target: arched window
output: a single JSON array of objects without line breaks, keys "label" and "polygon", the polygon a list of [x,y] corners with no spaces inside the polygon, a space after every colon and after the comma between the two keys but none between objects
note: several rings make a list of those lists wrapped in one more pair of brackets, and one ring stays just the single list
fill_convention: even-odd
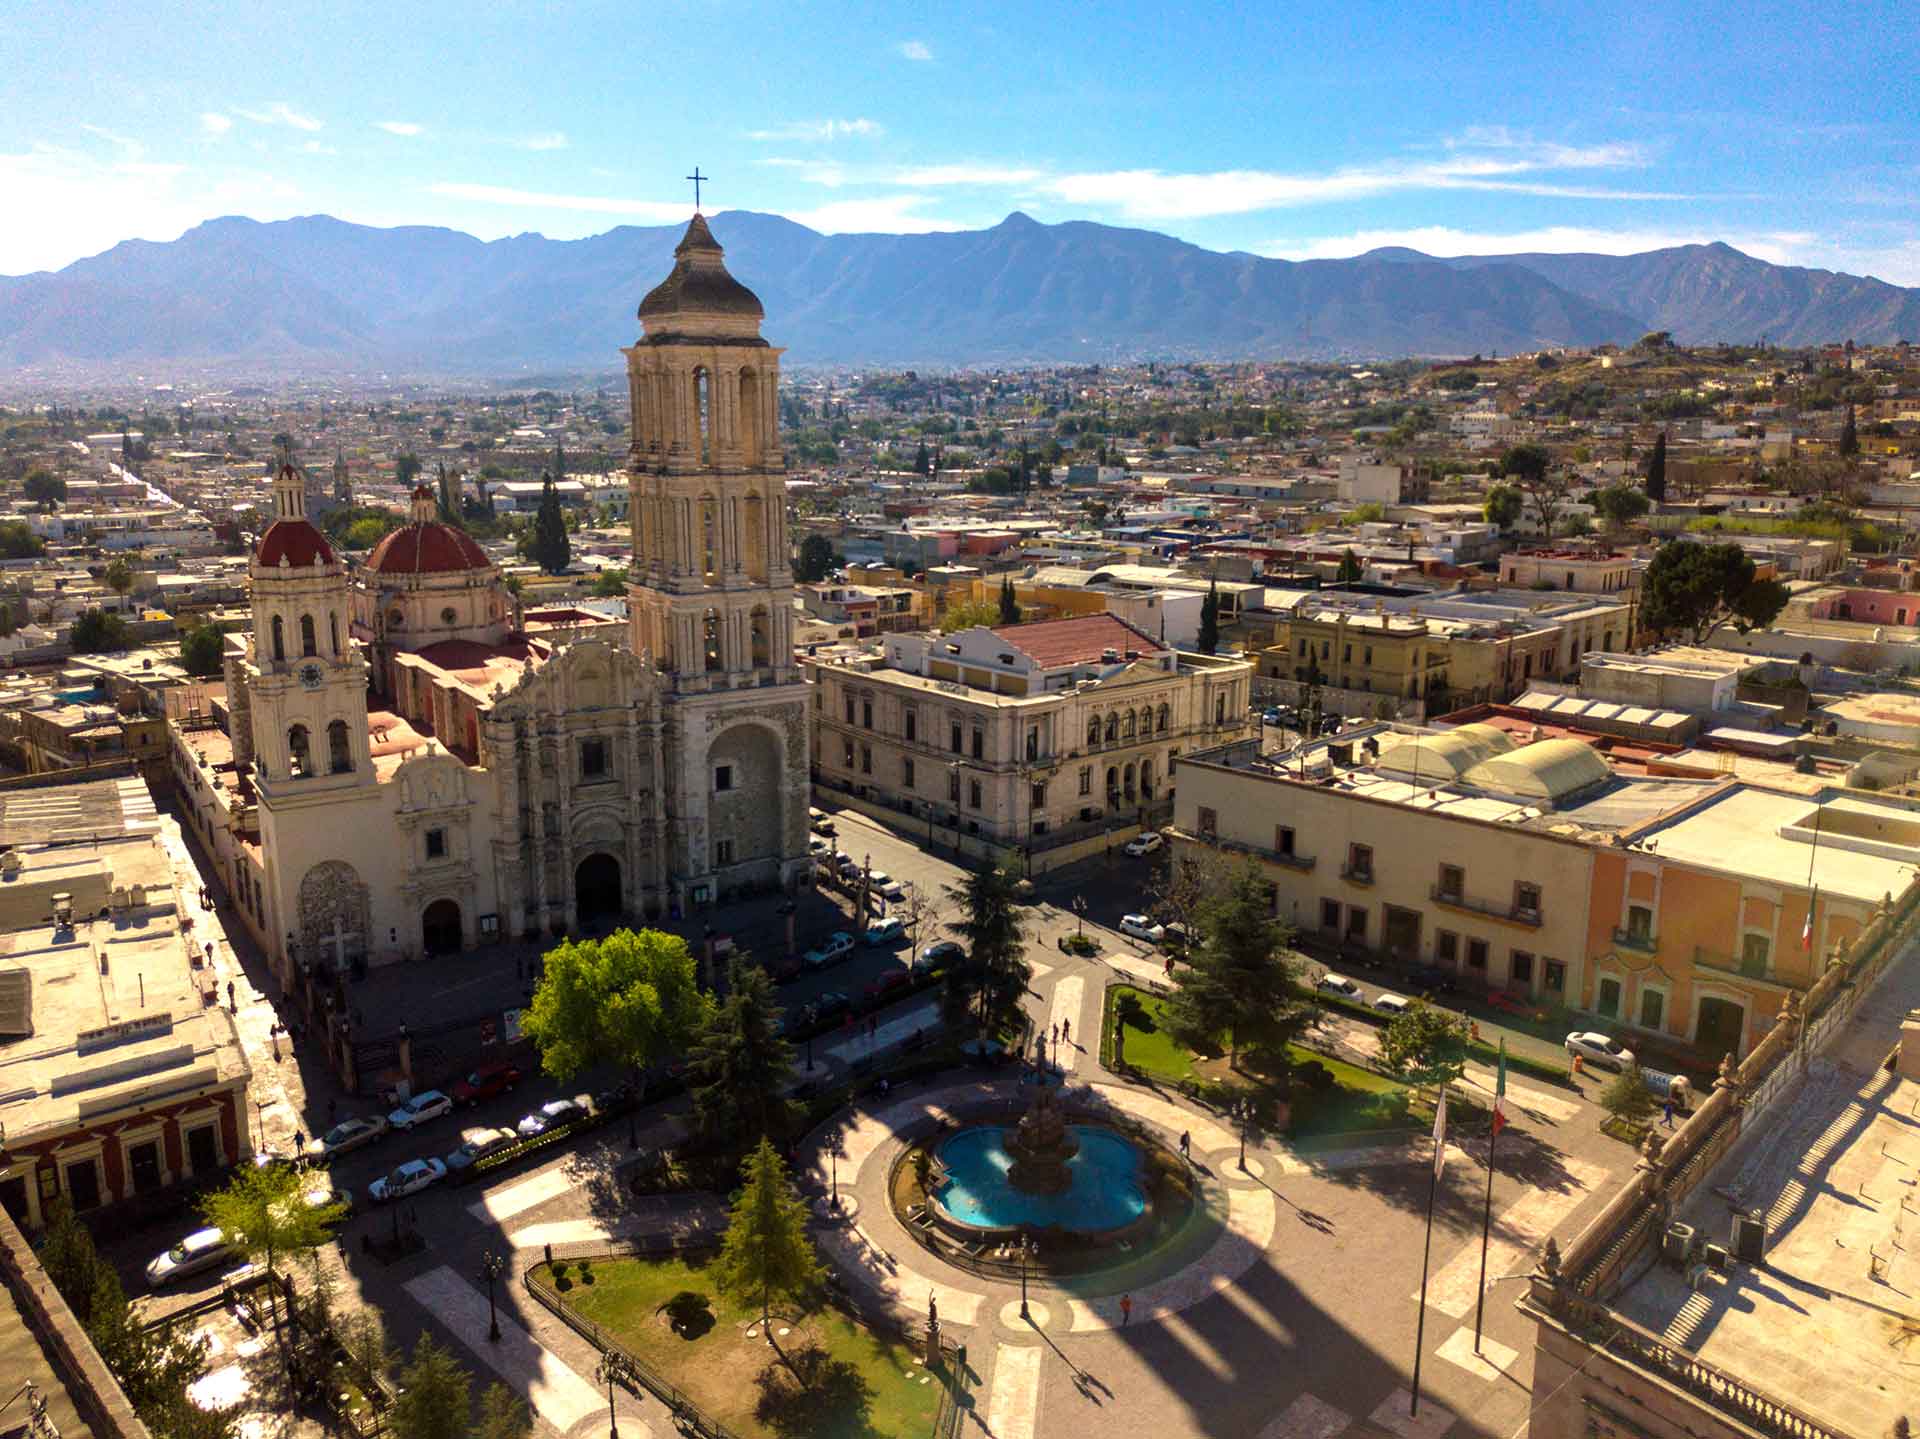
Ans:
[{"label": "arched window", "polygon": [[694,374],[699,456],[703,463],[710,463],[712,455],[712,387],[709,372],[704,368],[698,368]]},{"label": "arched window", "polygon": [[1135,766],[1130,762],[1124,769],[1123,786],[1125,796],[1128,800],[1132,800],[1135,794],[1136,774]]},{"label": "arched window", "polygon": [[271,625],[272,655],[273,660],[277,662],[285,660],[284,637],[284,628],[282,618],[276,615],[272,618]]},{"label": "arched window", "polygon": [[738,377],[738,412],[740,419],[739,441],[743,460],[750,466],[756,466],[761,462],[759,381],[751,367],[740,370]]},{"label": "arched window", "polygon": [[1158,707],[1156,733],[1165,734],[1168,728],[1170,715],[1170,708],[1167,704],[1163,703]]},{"label": "arched window", "polygon": [[446,607],[441,611],[440,618],[443,625],[450,626],[455,625],[457,618],[456,610],[452,607]]},{"label": "arched window", "polygon": [[723,659],[719,616],[715,610],[710,609],[705,612],[703,623],[705,663],[707,672],[717,671],[723,668]]},{"label": "arched window", "polygon": [[1136,734],[1136,718],[1133,712],[1129,711],[1124,717],[1122,728],[1122,737],[1126,739],[1133,739]]},{"label": "arched window", "polygon": [[307,777],[312,774],[311,757],[308,731],[304,725],[296,724],[288,730],[288,747],[291,775],[295,777]]},{"label": "arched window", "polygon": [[329,624],[331,648],[332,655],[337,659],[341,654],[338,616],[337,612],[329,612]]},{"label": "arched window", "polygon": [[1097,746],[1101,739],[1101,726],[1099,717],[1095,715],[1089,718],[1088,725],[1087,742],[1090,747]]},{"label": "arched window", "polygon": [[1110,800],[1117,799],[1120,791],[1119,772],[1117,767],[1109,766],[1106,772],[1106,791]]},{"label": "arched window", "polygon": [[756,607],[750,615],[750,633],[751,661],[754,668],[765,668],[770,662],[769,615],[765,607]]},{"label": "arched window", "polygon": [[300,618],[300,631],[303,656],[311,657],[317,655],[316,633],[312,616],[304,613]]},{"label": "arched window", "polygon": [[353,768],[352,756],[348,726],[344,720],[337,719],[330,722],[328,726],[329,756],[330,773],[350,772]]},{"label": "arched window", "polygon": [[394,608],[387,613],[387,622],[389,627],[395,629],[403,628],[405,624],[405,618],[403,612],[398,608]]},{"label": "arched window", "polygon": [[1153,764],[1151,760],[1141,761],[1139,772],[1139,785],[1141,796],[1145,799],[1151,799],[1153,795]]},{"label": "arched window", "polygon": [[699,502],[701,533],[702,574],[706,585],[716,585],[720,584],[719,541],[719,525],[718,508],[713,496],[703,496]]},{"label": "arched window", "polygon": [[1139,734],[1143,737],[1150,736],[1153,732],[1153,713],[1150,707],[1143,707],[1139,714]]},{"label": "arched window", "polygon": [[1119,724],[1117,714],[1111,714],[1106,718],[1105,740],[1110,743],[1117,742],[1119,735]]}]

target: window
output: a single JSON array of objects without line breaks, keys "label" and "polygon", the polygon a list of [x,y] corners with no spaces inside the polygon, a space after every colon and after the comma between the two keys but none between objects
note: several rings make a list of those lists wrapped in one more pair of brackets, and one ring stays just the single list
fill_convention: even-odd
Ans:
[{"label": "window", "polygon": [[1627,921],[1627,932],[1632,938],[1643,941],[1651,939],[1653,924],[1653,911],[1645,906],[1634,905],[1629,907]]},{"label": "window", "polygon": [[1348,908],[1346,934],[1350,940],[1364,942],[1367,933],[1368,911],[1365,907],[1353,906]]},{"label": "window", "polygon": [[1748,933],[1742,937],[1741,972],[1748,976],[1764,977],[1767,973],[1770,954],[1770,939],[1764,934]]},{"label": "window", "polygon": [[948,776],[948,798],[951,803],[958,804],[960,796],[960,779],[957,771],[950,770]]},{"label": "window", "polygon": [[311,614],[303,614],[300,618],[300,628],[302,651],[302,656],[309,657],[318,655],[314,623]]},{"label": "window", "polygon": [[1373,662],[1373,648],[1370,646],[1365,646],[1363,650],[1363,664],[1367,666],[1371,666]]},{"label": "window", "polygon": [[1320,908],[1320,921],[1322,929],[1338,932],[1341,918],[1341,907],[1337,901],[1323,898]]},{"label": "window", "polygon": [[1215,711],[1214,720],[1216,725],[1224,725],[1226,717],[1226,695],[1217,695],[1215,701]]},{"label": "window", "polygon": [[337,657],[341,654],[338,619],[337,613],[329,613],[329,621],[331,652],[333,656]]},{"label": "window", "polygon": [[447,855],[447,831],[443,828],[435,828],[425,831],[425,857],[430,860],[444,859]]},{"label": "window", "polygon": [[288,745],[291,774],[296,777],[306,777],[312,774],[309,734],[305,726],[296,724],[288,731]]},{"label": "window", "polygon": [[440,613],[441,623],[446,626],[453,626],[457,620],[457,614],[454,608],[445,606]]},{"label": "window", "polygon": [[1156,732],[1163,734],[1168,730],[1170,715],[1170,707],[1164,703],[1159,706],[1157,713]]},{"label": "window", "polygon": [[976,726],[971,733],[971,756],[976,759],[984,758],[984,731]]},{"label": "window", "polygon": [[1459,950],[1459,938],[1457,934],[1442,930],[1435,933],[1435,958],[1437,962],[1452,967],[1457,967]]},{"label": "window", "polygon": [[1510,983],[1530,986],[1533,980],[1534,962],[1534,955],[1525,951],[1515,950],[1511,952],[1510,967]]},{"label": "window", "polygon": [[722,867],[731,865],[734,861],[734,841],[730,839],[722,839],[715,842],[715,867]]},{"label": "window", "polygon": [[1352,844],[1349,846],[1348,877],[1364,881],[1371,881],[1373,873],[1373,851],[1370,845]]},{"label": "window", "polygon": [[856,700],[852,694],[846,694],[844,698],[845,723],[852,725],[855,721]]},{"label": "window", "polygon": [[1279,855],[1292,857],[1295,853],[1296,832],[1293,828],[1286,826],[1276,826],[1274,848]]},{"label": "window", "polygon": [[860,747],[860,763],[862,773],[872,774],[872,747],[863,743]]},{"label": "window", "polygon": [[284,648],[284,626],[280,616],[273,616],[271,623],[272,658],[276,661],[283,661],[285,657]]},{"label": "window", "polygon": [[1111,743],[1117,742],[1119,735],[1119,726],[1117,714],[1108,716],[1106,721],[1105,736],[1106,742]]},{"label": "window", "polygon": [[1464,871],[1459,865],[1443,864],[1439,866],[1438,890],[1441,898],[1457,900],[1462,896],[1464,884]]},{"label": "window", "polygon": [[850,770],[854,767],[854,742],[850,739],[844,739],[843,744],[843,767]]},{"label": "window", "polygon": [[352,752],[348,727],[344,720],[336,719],[328,724],[329,756],[330,772],[335,774],[351,772],[353,768]]},{"label": "window", "polygon": [[1213,838],[1217,833],[1217,813],[1212,807],[1200,806],[1197,818],[1199,831],[1204,837]]},{"label": "window", "polygon": [[1620,1012],[1622,990],[1620,980],[1613,978],[1601,978],[1598,985],[1596,1009],[1601,1016],[1609,1018],[1617,1017]]},{"label": "window", "polygon": [[1343,646],[1343,663],[1350,664],[1352,659],[1352,647],[1350,643]]},{"label": "window", "polygon": [[1639,1026],[1649,1029],[1658,1029],[1662,1026],[1664,1011],[1664,992],[1654,989],[1642,989]]},{"label": "window", "polygon": [[861,723],[863,728],[872,729],[873,725],[872,712],[872,703],[870,699],[863,699],[861,705]]},{"label": "window", "polygon": [[904,711],[904,738],[911,743],[917,739],[917,712],[910,708]]},{"label": "window", "polygon": [[718,792],[731,791],[734,787],[733,769],[731,765],[721,765],[714,768],[714,789]]},{"label": "window", "polygon": [[1130,712],[1125,715],[1122,725],[1122,738],[1127,739],[1133,739],[1136,735],[1136,717]]},{"label": "window", "polygon": [[1035,811],[1044,809],[1047,799],[1047,787],[1044,783],[1030,784],[1030,809]]},{"label": "window", "polygon": [[962,727],[958,721],[951,723],[950,732],[950,749],[952,753],[958,754],[963,752]]},{"label": "window", "polygon": [[1563,993],[1565,989],[1566,967],[1565,963],[1550,958],[1544,961],[1543,982],[1546,990],[1555,993]]},{"label": "window", "polygon": [[1308,656],[1308,641],[1302,638],[1298,643],[1299,655],[1304,658]]},{"label": "window", "polygon": [[979,780],[970,780],[968,786],[968,801],[970,808],[979,809],[982,805],[982,786]]},{"label": "window", "polygon": [[1489,946],[1487,941],[1479,939],[1469,939],[1467,949],[1467,963],[1469,968],[1485,972],[1489,959]]},{"label": "window", "polygon": [[1515,887],[1515,909],[1518,914],[1525,916],[1538,916],[1541,911],[1541,891],[1538,885],[1526,882],[1518,882]]},{"label": "window", "polygon": [[1039,755],[1039,732],[1037,726],[1029,726],[1026,735],[1026,757],[1028,761],[1035,761]]},{"label": "window", "polygon": [[607,772],[607,747],[605,739],[589,738],[582,741],[580,749],[580,771],[583,779],[591,779],[604,776]]},{"label": "window", "polygon": [[1100,721],[1097,715],[1089,719],[1088,725],[1087,742],[1090,748],[1096,746],[1100,743],[1101,737]]},{"label": "window", "polygon": [[1092,792],[1093,770],[1091,765],[1080,767],[1078,782],[1078,793],[1082,796],[1089,796]]},{"label": "window", "polygon": [[902,782],[905,787],[912,788],[915,783],[915,770],[914,761],[910,758],[902,758]]}]

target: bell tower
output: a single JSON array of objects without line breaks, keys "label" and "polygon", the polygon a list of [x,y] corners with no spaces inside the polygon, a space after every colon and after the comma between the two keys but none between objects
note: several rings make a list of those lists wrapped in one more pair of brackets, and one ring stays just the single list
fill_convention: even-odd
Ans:
[{"label": "bell tower", "polygon": [[697,210],[675,250],[674,269],[638,306],[643,337],[626,351],[632,421],[629,473],[633,558],[629,595],[632,649],[658,674],[666,733],[664,883],[678,903],[700,905],[730,893],[799,882],[806,867],[807,689],[792,653],[793,585],[788,555],[785,474],[778,433],[779,351],[760,335],[763,306],[730,272],[706,219]]}]

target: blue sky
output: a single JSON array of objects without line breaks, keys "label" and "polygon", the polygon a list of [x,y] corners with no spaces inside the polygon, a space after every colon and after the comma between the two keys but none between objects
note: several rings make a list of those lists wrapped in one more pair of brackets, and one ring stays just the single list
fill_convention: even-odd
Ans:
[{"label": "blue sky", "polygon": [[8,81],[0,90],[0,189],[13,222],[0,227],[0,274],[58,267],[128,237],[170,239],[204,218],[235,213],[266,219],[321,212],[368,224],[443,224],[489,238],[531,230],[562,238],[685,218],[694,164],[712,177],[705,208],[774,211],[824,230],[901,232],[988,226],[1018,208],[1045,222],[1084,219],[1156,229],[1211,247],[1294,258],[1350,255],[1384,243],[1449,254],[1534,249],[1627,251],[1717,237],[1770,259],[1853,270],[1920,286],[1920,34],[1913,3],[1857,3],[1816,22],[1798,4],[1386,4],[824,5],[677,0],[596,4],[205,4],[4,2]]}]

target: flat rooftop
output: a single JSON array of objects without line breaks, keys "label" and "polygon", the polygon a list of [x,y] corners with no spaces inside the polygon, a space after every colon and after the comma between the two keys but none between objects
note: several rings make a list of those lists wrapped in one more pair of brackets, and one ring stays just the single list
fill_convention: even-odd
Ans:
[{"label": "flat rooftop", "polygon": [[[1813,885],[1822,893],[1876,903],[1886,895],[1902,895],[1920,872],[1920,812],[1830,790],[1816,797],[1737,785],[1701,805],[1636,837],[1638,843],[1655,843],[1659,856],[1762,883],[1770,882],[1798,889]],[[1815,844],[1811,817],[1818,810],[1820,842]]]},{"label": "flat rooftop", "polygon": [[[1627,1318],[1842,1433],[1871,1437],[1888,1433],[1895,1417],[1920,1408],[1920,1248],[1914,1241],[1913,1179],[1920,1164],[1920,1083],[1885,1071],[1878,1064],[1897,1041],[1900,1021],[1920,1003],[1920,966],[1910,954],[1895,963],[1837,1041],[1741,1140],[1683,1206],[1678,1217],[1702,1230],[1710,1242],[1726,1243],[1735,1206],[1765,1213],[1768,1235],[1765,1265],[1705,1273],[1692,1288],[1681,1271],[1661,1261],[1638,1276],[1613,1302]],[[1870,1272],[1875,1255],[1888,1261],[1879,1280]]]}]

